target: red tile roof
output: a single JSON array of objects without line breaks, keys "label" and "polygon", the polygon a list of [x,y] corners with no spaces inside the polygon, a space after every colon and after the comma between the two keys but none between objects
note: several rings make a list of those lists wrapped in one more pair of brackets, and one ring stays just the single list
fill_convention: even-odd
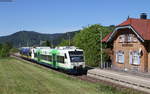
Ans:
[{"label": "red tile roof", "polygon": [[111,31],[109,34],[105,36],[102,40],[102,42],[106,42],[112,33]]},{"label": "red tile roof", "polygon": [[[150,40],[150,19],[140,19],[130,18],[128,19],[122,23],[116,26],[118,27],[119,25],[119,27],[124,26],[130,26],[145,40]],[[104,38],[103,38],[102,42],[106,42],[112,33],[112,32],[109,34]]]}]

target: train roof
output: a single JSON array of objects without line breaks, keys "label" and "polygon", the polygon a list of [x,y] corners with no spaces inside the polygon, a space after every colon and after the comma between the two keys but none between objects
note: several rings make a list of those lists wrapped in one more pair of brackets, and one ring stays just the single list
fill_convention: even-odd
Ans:
[{"label": "train roof", "polygon": [[31,49],[33,47],[20,47],[19,49],[21,50],[22,49]]},{"label": "train roof", "polygon": [[59,47],[54,48],[57,49],[61,49],[59,50],[70,49],[77,49],[77,47],[73,46],[61,46]]},{"label": "train roof", "polygon": [[50,49],[52,48],[48,47],[44,46],[46,47],[34,47],[37,49]]},{"label": "train roof", "polygon": [[57,47],[54,49],[59,50],[66,50],[70,51],[79,50],[83,50],[78,48],[79,47],[71,46],[60,46],[62,47]]},{"label": "train roof", "polygon": [[46,47],[37,47],[34,49],[47,50],[76,50],[74,49],[78,50],[82,50],[77,47],[73,46],[61,46],[59,47],[54,48]]},{"label": "train roof", "polygon": [[46,47],[38,47],[34,48],[35,53],[37,50],[39,53],[39,50],[41,54],[48,55],[51,53],[55,53],[55,54],[59,53],[63,54],[64,53],[68,53],[70,50],[70,52],[74,51],[72,52],[77,51],[83,51],[83,50],[78,48],[74,46],[69,46],[71,47],[67,46],[63,46],[54,48]]},{"label": "train roof", "polygon": [[38,50],[39,49],[42,51],[59,51],[63,52],[72,51],[83,51],[83,50],[78,48],[74,46],[63,46],[54,48],[46,47],[38,47],[34,48]]}]

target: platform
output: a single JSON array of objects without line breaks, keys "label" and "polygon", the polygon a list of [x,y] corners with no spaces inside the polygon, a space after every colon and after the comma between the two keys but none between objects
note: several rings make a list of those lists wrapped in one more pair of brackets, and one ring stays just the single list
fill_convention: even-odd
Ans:
[{"label": "platform", "polygon": [[124,72],[120,72],[111,70],[103,69],[96,68],[94,69],[88,70],[87,75],[88,76],[103,80],[117,84],[118,84],[128,87],[135,89],[137,89],[145,92],[150,93],[150,78],[143,77],[135,75],[129,74]]}]

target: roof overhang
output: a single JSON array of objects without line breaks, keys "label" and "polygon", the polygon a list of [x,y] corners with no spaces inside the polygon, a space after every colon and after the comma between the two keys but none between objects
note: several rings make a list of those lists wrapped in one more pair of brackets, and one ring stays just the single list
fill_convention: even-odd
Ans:
[{"label": "roof overhang", "polygon": [[119,29],[126,29],[127,28],[132,30],[143,43],[144,41],[144,40],[140,34],[137,34],[139,33],[135,30],[134,29],[131,25],[126,25],[128,26],[119,26],[115,28],[115,29],[110,36],[106,42],[108,42],[112,40],[112,39],[115,35]]}]

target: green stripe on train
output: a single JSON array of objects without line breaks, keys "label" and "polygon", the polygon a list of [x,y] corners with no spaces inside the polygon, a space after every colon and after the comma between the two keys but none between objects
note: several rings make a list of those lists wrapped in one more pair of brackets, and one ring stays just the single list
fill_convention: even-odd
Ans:
[{"label": "green stripe on train", "polygon": [[57,61],[56,66],[53,66],[53,62],[45,61],[47,60],[40,59],[40,61],[38,61],[38,58],[33,59],[41,63],[43,63],[50,64],[51,66],[57,68],[55,67],[60,68],[62,68],[67,70],[68,69],[73,69],[71,68],[64,67],[60,65],[59,64]]},{"label": "green stripe on train", "polygon": [[52,54],[59,54],[59,51],[55,49],[50,52]]}]

